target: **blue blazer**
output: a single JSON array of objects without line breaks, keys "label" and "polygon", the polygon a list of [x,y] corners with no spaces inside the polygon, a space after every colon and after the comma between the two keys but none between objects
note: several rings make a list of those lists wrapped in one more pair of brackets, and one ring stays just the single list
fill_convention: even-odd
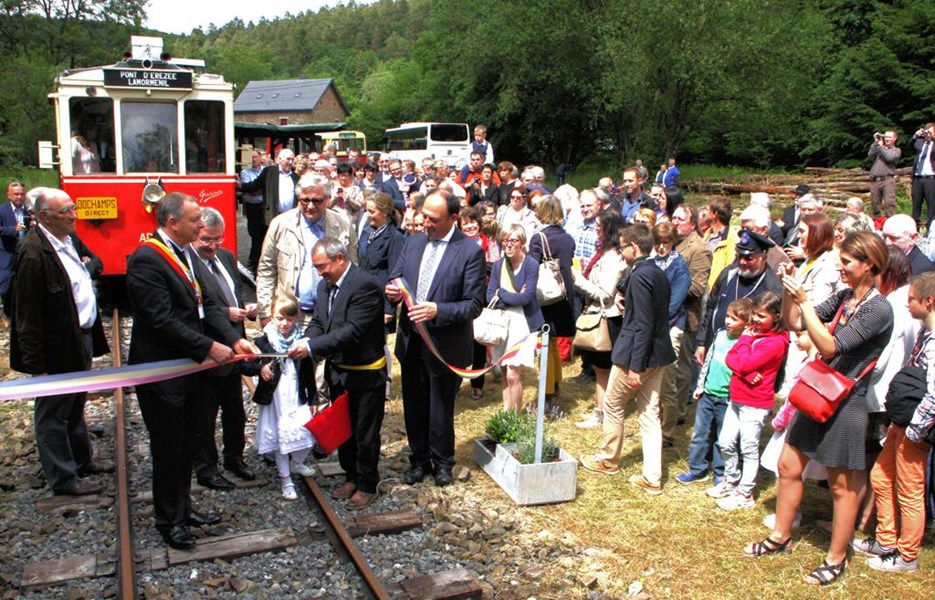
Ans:
[{"label": "blue blazer", "polygon": [[393,205],[395,209],[400,211],[401,213],[405,211],[405,199],[394,178],[390,177],[389,179],[382,181],[381,185],[383,192],[390,196],[393,201]]},{"label": "blue blazer", "polygon": [[619,334],[613,345],[611,357],[613,364],[640,373],[645,372],[647,368],[664,366],[670,364],[676,360],[669,334],[668,308],[670,297],[670,288],[668,280],[664,272],[650,260],[646,259],[635,263],[627,280],[623,283],[625,303],[625,310]]},{"label": "blue blazer", "polygon": [[[437,316],[425,324],[439,350],[448,363],[465,368],[472,363],[473,343],[473,321],[480,313],[484,305],[484,287],[486,276],[484,254],[479,245],[456,229],[439,263],[426,300],[437,304]],[[428,239],[424,232],[407,237],[398,261],[390,273],[390,280],[400,277],[405,278],[413,294],[417,290],[421,263]],[[396,338],[395,356],[402,362],[405,357],[411,337],[418,336],[409,320],[408,310],[403,306]],[[445,367],[433,361],[432,366],[440,371]]]},{"label": "blue blazer", "polygon": [[[520,268],[518,274],[514,275],[514,287],[517,291],[511,292],[501,286],[502,267],[507,258],[501,258],[492,266],[490,281],[487,288],[487,302],[489,303],[499,290],[499,300],[505,307],[522,306],[525,317],[530,331],[538,330],[544,323],[541,309],[536,294],[536,290],[538,279],[538,262],[526,254]],[[511,264],[507,263],[507,269],[511,268]]]}]

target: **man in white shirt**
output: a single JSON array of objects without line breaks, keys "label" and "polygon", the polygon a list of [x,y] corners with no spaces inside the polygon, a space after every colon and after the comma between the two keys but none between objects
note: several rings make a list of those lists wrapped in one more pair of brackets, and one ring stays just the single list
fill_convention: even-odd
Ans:
[{"label": "man in white shirt", "polygon": [[[108,349],[89,272],[75,248],[72,238],[77,217],[74,203],[66,193],[58,189],[42,188],[36,196],[35,212],[40,225],[29,230],[20,246],[17,272],[13,284],[15,308],[12,317],[10,358],[13,369],[34,375],[65,373],[90,369],[92,358],[107,353]],[[84,417],[86,391],[36,399],[34,406],[36,441],[43,473],[49,486],[56,495],[84,495],[100,493],[102,485],[84,480],[83,476],[113,471],[113,465],[93,461],[93,452]]]}]

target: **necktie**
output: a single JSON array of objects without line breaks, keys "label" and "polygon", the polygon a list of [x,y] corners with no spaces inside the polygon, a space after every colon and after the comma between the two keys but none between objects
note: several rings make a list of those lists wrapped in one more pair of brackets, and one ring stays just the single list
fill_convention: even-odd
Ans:
[{"label": "necktie", "polygon": [[329,317],[331,314],[334,300],[338,292],[339,287],[335,285],[330,287],[328,302],[328,311]]},{"label": "necktie", "polygon": [[212,273],[216,279],[224,301],[228,307],[237,307],[238,304],[225,278],[220,270],[220,266],[218,263],[218,259],[216,257],[211,259],[210,264]]},{"label": "necktie", "polygon": [[435,263],[437,259],[437,253],[439,242],[433,239],[430,243],[429,252],[425,259],[422,270],[420,273],[416,296],[416,303],[421,303],[425,301],[432,281],[432,276],[434,272]]},{"label": "necktie", "polygon": [[922,150],[919,156],[917,163],[915,167],[915,175],[922,175],[925,162],[929,160],[929,156],[931,151],[932,142],[925,142]]}]

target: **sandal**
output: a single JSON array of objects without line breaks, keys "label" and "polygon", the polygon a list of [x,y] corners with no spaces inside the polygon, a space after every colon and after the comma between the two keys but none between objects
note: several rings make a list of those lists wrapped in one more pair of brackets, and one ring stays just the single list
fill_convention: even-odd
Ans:
[{"label": "sandal", "polygon": [[816,568],[807,576],[803,578],[803,583],[807,585],[816,585],[825,586],[832,583],[843,576],[848,566],[848,562],[846,558],[840,563],[836,564],[830,564],[824,559],[822,565]]},{"label": "sandal", "polygon": [[746,557],[757,558],[768,555],[781,553],[786,551],[791,541],[791,536],[782,542],[778,542],[770,537],[766,537],[762,542],[753,543],[743,550]]}]

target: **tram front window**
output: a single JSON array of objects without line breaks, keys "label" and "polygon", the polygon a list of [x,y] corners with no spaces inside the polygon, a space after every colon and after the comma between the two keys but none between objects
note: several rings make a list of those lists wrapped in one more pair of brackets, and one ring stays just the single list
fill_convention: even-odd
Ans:
[{"label": "tram front window", "polygon": [[132,102],[121,102],[123,165],[125,173],[179,173],[177,108],[175,103]]},{"label": "tram front window", "polygon": [[223,173],[225,169],[224,161],[225,155],[224,103],[217,101],[188,101],[184,103],[186,169],[188,173]]},{"label": "tram front window", "polygon": [[113,100],[109,98],[71,98],[69,106],[71,129],[70,147],[66,150],[71,158],[73,174],[113,173],[116,169],[113,122],[114,122]]}]

